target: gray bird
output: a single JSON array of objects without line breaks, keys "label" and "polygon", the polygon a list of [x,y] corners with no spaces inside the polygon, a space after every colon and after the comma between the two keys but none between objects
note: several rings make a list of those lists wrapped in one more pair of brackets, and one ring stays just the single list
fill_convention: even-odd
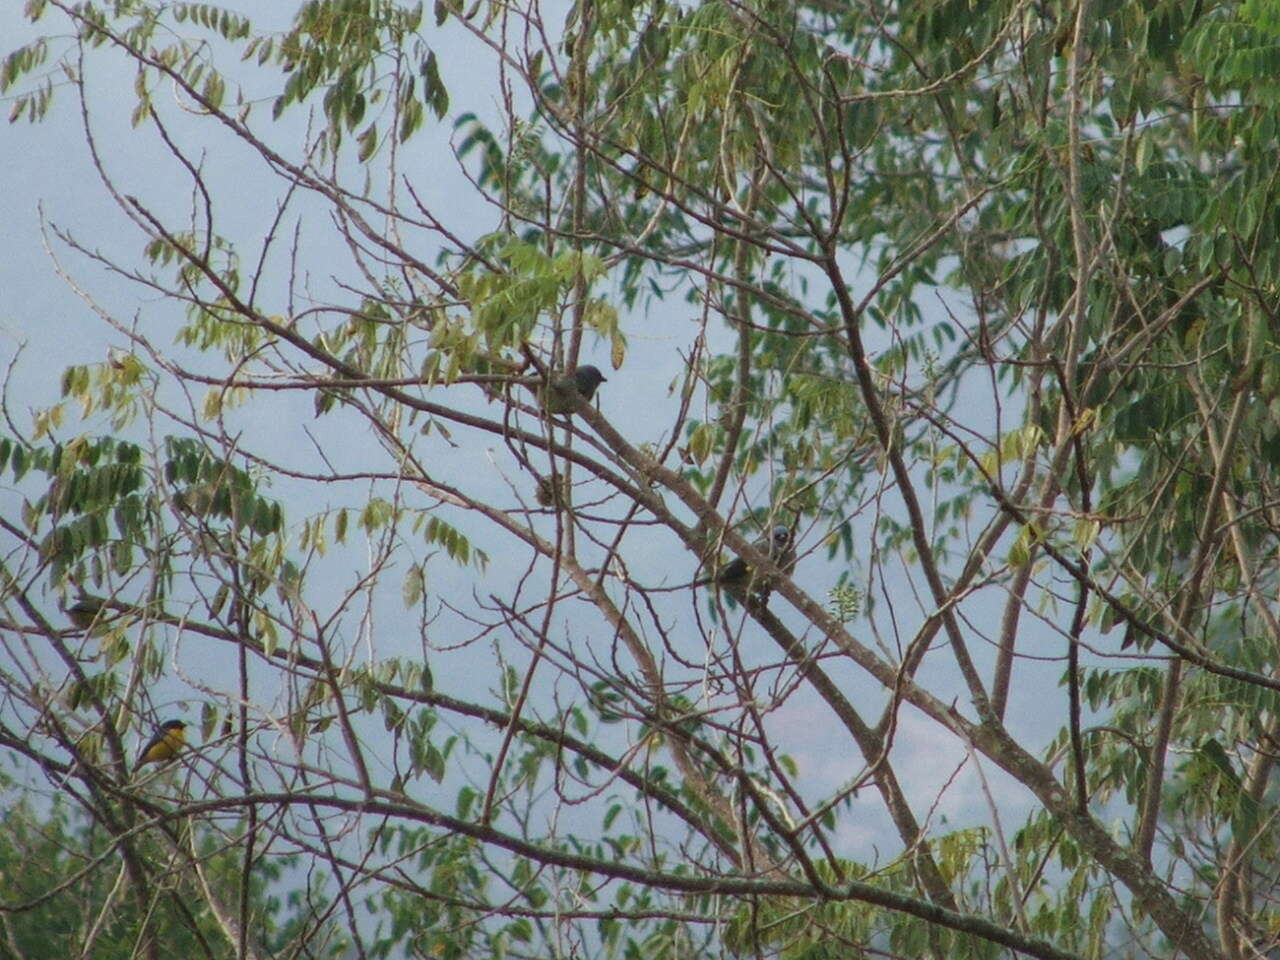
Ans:
[{"label": "gray bird", "polygon": [[[711,583],[738,588],[745,588],[767,600],[771,587],[766,578],[758,583],[745,559],[735,556],[714,575],[694,582],[694,588]],[[797,561],[794,542],[791,531],[787,526],[779,524],[773,527],[770,536],[756,541],[753,545],[754,549],[765,554],[782,573],[788,576],[794,571]]]},{"label": "gray bird", "polygon": [[554,415],[569,414],[577,409],[577,397],[590,402],[598,386],[607,380],[595,365],[580,365],[571,374],[553,377],[548,385],[541,393],[542,405],[547,412]]}]

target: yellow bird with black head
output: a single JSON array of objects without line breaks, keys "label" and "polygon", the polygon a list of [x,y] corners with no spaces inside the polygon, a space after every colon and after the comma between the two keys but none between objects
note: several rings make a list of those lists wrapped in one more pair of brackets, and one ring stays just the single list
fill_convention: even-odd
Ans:
[{"label": "yellow bird with black head", "polygon": [[169,720],[162,725],[157,733],[146,745],[140,753],[136,766],[139,768],[149,763],[166,763],[172,761],[185,744],[185,730],[187,725],[182,720]]}]

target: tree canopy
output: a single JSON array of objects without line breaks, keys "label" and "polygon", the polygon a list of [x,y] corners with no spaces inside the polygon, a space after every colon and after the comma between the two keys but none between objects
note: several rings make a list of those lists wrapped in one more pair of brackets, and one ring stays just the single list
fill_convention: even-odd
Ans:
[{"label": "tree canopy", "polygon": [[[13,386],[34,360],[18,353],[5,399],[0,744],[8,755],[16,837],[43,836],[54,866],[22,886],[0,883],[9,948],[41,956],[16,930],[63,902],[94,905],[67,950],[161,957],[179,940],[206,957],[1040,957],[1260,958],[1280,949],[1274,768],[1280,745],[1280,489],[1279,205],[1280,9],[1265,1],[780,3],[763,0],[577,0],[569,5],[310,0],[284,16],[201,4],[27,0],[33,38],[0,64],[11,142],[68,121],[109,212],[100,221],[59,205],[51,182],[7,255],[73,290],[96,331],[94,363],[55,361],[59,398],[34,410]],[[137,766],[139,746],[173,716],[188,721],[187,744],[172,764]],[[608,379],[588,398],[562,378],[590,362]],[[45,322],[8,297],[3,309],[36,339]],[[796,546],[795,566],[769,539],[780,526]]]}]

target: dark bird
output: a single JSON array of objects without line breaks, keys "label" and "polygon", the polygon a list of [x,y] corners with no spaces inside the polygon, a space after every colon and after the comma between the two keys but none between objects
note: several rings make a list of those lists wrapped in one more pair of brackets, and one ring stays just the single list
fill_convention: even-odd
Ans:
[{"label": "dark bird", "polygon": [[578,396],[587,401],[592,400],[597,387],[606,380],[599,369],[593,365],[581,365],[576,368],[571,375],[554,376],[541,394],[541,401],[544,408],[549,414],[555,415],[572,413],[576,410]]},{"label": "dark bird", "polygon": [[64,608],[64,612],[75,627],[81,630],[87,630],[92,626],[104,609],[104,603],[101,599],[85,594],[73,604]]},{"label": "dark bird", "polygon": [[[756,541],[753,545],[754,549],[766,555],[782,573],[789,576],[794,570],[797,562],[795,547],[791,531],[787,526],[779,524],[773,527],[770,536]],[[767,599],[770,587],[767,581],[757,583],[746,560],[740,557],[735,557],[722,567],[715,575],[693,582],[694,587],[714,583],[718,585],[742,588],[755,592]]]},{"label": "dark bird", "polygon": [[162,725],[157,733],[146,745],[140,753],[136,766],[139,768],[149,763],[165,763],[174,759],[185,743],[185,722],[178,720],[169,720]]}]

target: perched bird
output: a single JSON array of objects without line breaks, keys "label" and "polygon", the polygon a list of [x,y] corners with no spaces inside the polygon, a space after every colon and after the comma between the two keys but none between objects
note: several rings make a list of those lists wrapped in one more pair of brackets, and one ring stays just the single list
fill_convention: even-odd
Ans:
[{"label": "perched bird", "polygon": [[[767,600],[770,588],[767,580],[757,583],[746,560],[736,556],[712,576],[693,582],[694,587],[712,583],[725,586],[745,588]],[[791,530],[786,526],[780,524],[773,527],[770,536],[756,541],[753,548],[765,554],[780,571],[788,576],[795,570],[796,554]]]},{"label": "perched bird", "polygon": [[157,733],[146,745],[140,753],[136,766],[139,768],[149,763],[165,763],[174,759],[185,743],[185,722],[178,720],[169,720],[162,725]]},{"label": "perched bird", "polygon": [[560,505],[563,500],[562,490],[557,488],[556,484],[551,477],[539,477],[535,491],[535,498],[537,503],[546,508]]},{"label": "perched bird", "polygon": [[85,594],[73,604],[64,608],[64,612],[75,627],[81,630],[87,630],[92,626],[104,609],[104,602],[99,598]]},{"label": "perched bird", "polygon": [[580,365],[571,374],[553,377],[547,386],[540,394],[541,403],[547,413],[556,415],[573,413],[576,408],[576,403],[578,396],[587,401],[592,399],[598,386],[607,380],[595,365]]}]

